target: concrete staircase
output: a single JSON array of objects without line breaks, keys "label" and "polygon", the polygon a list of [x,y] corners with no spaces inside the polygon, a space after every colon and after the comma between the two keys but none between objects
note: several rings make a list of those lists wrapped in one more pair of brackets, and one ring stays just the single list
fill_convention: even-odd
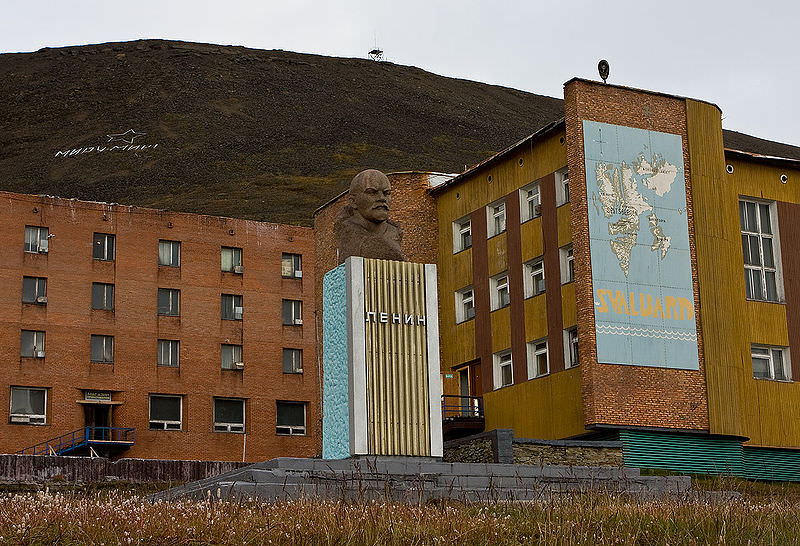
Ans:
[{"label": "concrete staircase", "polygon": [[547,466],[469,463],[443,463],[433,459],[393,457],[357,457],[341,460],[278,458],[258,463],[213,477],[197,481],[149,496],[152,501],[184,498],[233,500],[258,499],[273,501],[304,499],[381,500],[418,503],[436,499],[445,499],[470,502],[479,501],[514,500],[520,501],[543,500],[555,495],[594,491],[630,495],[639,498],[655,498],[687,495],[691,490],[691,479],[686,476],[641,476],[637,468]]}]

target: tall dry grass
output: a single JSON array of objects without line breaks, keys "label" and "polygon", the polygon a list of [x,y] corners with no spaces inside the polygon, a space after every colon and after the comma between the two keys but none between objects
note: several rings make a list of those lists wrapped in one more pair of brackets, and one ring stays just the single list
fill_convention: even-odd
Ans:
[{"label": "tall dry grass", "polygon": [[374,502],[299,501],[282,503],[209,501],[178,501],[152,504],[139,496],[121,493],[62,494],[44,492],[0,495],[0,544],[404,544],[664,544],[800,544],[800,505],[794,500],[775,498],[758,501],[743,499],[721,502],[685,499],[642,502],[608,495],[588,494],[556,497],[537,503],[432,503],[417,505]]}]

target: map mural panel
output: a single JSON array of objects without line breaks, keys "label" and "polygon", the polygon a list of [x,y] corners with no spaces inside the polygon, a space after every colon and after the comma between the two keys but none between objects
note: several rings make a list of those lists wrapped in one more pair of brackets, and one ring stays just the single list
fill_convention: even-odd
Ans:
[{"label": "map mural panel", "polygon": [[693,288],[691,274],[682,141],[679,135],[638,129],[583,120],[583,125],[591,260],[595,310],[598,362],[608,363],[699,370]]}]

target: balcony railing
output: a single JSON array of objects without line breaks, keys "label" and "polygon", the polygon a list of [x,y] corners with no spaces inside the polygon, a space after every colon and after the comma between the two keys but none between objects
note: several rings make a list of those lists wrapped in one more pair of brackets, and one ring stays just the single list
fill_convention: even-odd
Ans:
[{"label": "balcony railing", "polygon": [[444,420],[458,418],[484,418],[482,397],[481,396],[442,395],[442,417]]}]

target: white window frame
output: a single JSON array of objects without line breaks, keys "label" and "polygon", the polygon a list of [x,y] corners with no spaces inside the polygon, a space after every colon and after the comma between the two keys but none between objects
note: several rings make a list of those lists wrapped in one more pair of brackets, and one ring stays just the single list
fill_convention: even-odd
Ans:
[{"label": "white window frame", "polygon": [[[113,364],[114,360],[114,336],[101,334],[90,334],[90,361],[93,362],[107,364]],[[92,358],[92,341],[96,338],[102,339],[102,347],[103,359],[97,360]],[[110,345],[110,359],[105,359],[107,345]]]},{"label": "white window frame", "polygon": [[[471,216],[468,215],[453,222],[453,252],[454,254],[472,247]],[[469,244],[466,244],[465,238],[469,238]]]},{"label": "white window frame", "polygon": [[505,201],[502,199],[489,204],[486,208],[487,216],[487,238],[490,238],[506,231],[506,218]]},{"label": "white window frame", "polygon": [[[99,310],[114,311],[115,285],[111,283],[92,283],[92,310]],[[94,307],[94,297],[96,288],[102,290],[103,307]],[[109,286],[110,288],[110,303],[109,300]]]},{"label": "white window frame", "polygon": [[[493,384],[495,390],[514,384],[513,359],[511,350],[507,349],[493,354]],[[509,382],[505,383],[503,380],[503,371],[507,366],[509,370]]]},{"label": "white window frame", "polygon": [[[490,278],[491,309],[492,311],[507,307],[510,305],[510,290],[509,285],[508,272],[506,271]],[[504,292],[507,301],[503,303],[502,293]]]},{"label": "white window frame", "polygon": [[569,244],[559,248],[559,253],[561,265],[561,283],[564,284],[574,281],[574,264],[573,245]]},{"label": "white window frame", "polygon": [[534,218],[541,216],[542,201],[541,200],[541,185],[539,180],[527,185],[519,190],[520,200],[520,214],[521,222],[526,222]]},{"label": "white window frame", "polygon": [[579,365],[578,335],[577,326],[564,329],[564,335],[565,369],[575,367]]},{"label": "white window frame", "polygon": [[25,236],[24,251],[28,253],[37,253],[44,254],[48,253],[49,245],[49,227],[25,225]]},{"label": "white window frame", "polygon": [[[180,316],[180,289],[164,288],[157,288],[157,314],[160,316]],[[164,291],[169,293],[169,308],[166,312],[162,313],[158,306],[158,294]],[[177,297],[173,298],[174,294]]]},{"label": "white window frame", "polygon": [[[290,326],[302,325],[302,300],[284,299],[282,301],[281,313],[282,315],[282,324]],[[284,316],[284,311],[287,305],[290,305],[291,313],[290,311],[289,323]]]},{"label": "white window frame", "polygon": [[[303,374],[303,354],[302,349],[285,347],[282,350],[282,368],[284,374]],[[291,365],[289,371],[286,366],[287,354],[290,354]]]},{"label": "white window frame", "polygon": [[[157,346],[157,366],[179,368],[180,356],[180,340],[162,339],[158,339]],[[173,354],[173,346],[175,350]]]},{"label": "white window frame", "polygon": [[[10,391],[9,422],[12,424],[39,425],[45,425],[47,422],[47,404],[48,388],[31,387],[11,386]],[[28,400],[30,397],[30,391],[42,391],[44,394],[43,414],[29,413],[13,413],[14,401],[14,391],[28,391]]]},{"label": "white window frame", "polygon": [[[20,356],[27,358],[45,358],[45,346],[46,336],[45,331],[32,330],[22,329],[20,336]],[[26,334],[32,334],[33,343],[30,347],[30,351],[26,351],[27,348],[24,341]]]},{"label": "white window frame", "polygon": [[[214,432],[233,433],[244,434],[246,430],[246,400],[241,398],[214,397],[212,410],[214,423],[213,428]],[[222,421],[218,421],[217,416],[217,401],[234,401],[241,402],[242,408],[242,423],[230,423]]]},{"label": "white window frame", "polygon": [[569,184],[569,177],[567,169],[561,169],[555,173],[556,185],[556,207],[560,206],[570,201]]},{"label": "white window frame", "polygon": [[[527,343],[527,365],[528,379],[532,379],[549,375],[549,346],[547,338],[542,338]],[[542,373],[538,368],[538,357],[543,354],[545,357],[546,370]]]},{"label": "white window frame", "polygon": [[[43,277],[23,276],[22,303],[40,304],[41,305],[46,304],[47,300],[47,278]],[[29,284],[33,283],[33,293],[31,298],[26,299],[25,288],[26,282]]]},{"label": "white window frame", "polygon": [[456,322],[459,323],[470,320],[475,317],[474,300],[474,290],[472,284],[455,292]]},{"label": "white window frame", "polygon": [[164,267],[168,267],[181,268],[181,242],[173,240],[159,240],[158,251],[158,265]]},{"label": "white window frame", "polygon": [[243,321],[243,296],[236,294],[227,294],[223,293],[221,296],[221,319],[226,320]]},{"label": "white window frame", "polygon": [[[115,261],[116,247],[116,238],[114,234],[95,232],[93,235],[92,256],[94,260],[101,261]],[[99,247],[100,250],[99,255],[96,255],[96,251]]]},{"label": "white window frame", "polygon": [[[221,344],[220,356],[221,368],[227,370],[234,370],[243,369],[243,346],[239,344]],[[230,352],[230,365],[226,367],[226,352]]]},{"label": "white window frame", "polygon": [[[283,400],[278,400],[276,403],[276,435],[287,436],[302,436],[307,434],[307,429],[308,411],[307,402]],[[302,404],[304,417],[302,426],[298,425],[280,425],[277,423],[278,417],[278,406],[281,404]]]},{"label": "white window frame", "polygon": [[[153,430],[178,431],[182,430],[182,415],[183,395],[157,394],[153,394],[151,393],[148,398],[148,411],[149,429]],[[179,401],[179,421],[172,420],[152,419],[152,401],[154,397],[161,398],[177,398]],[[153,427],[154,424],[164,426],[160,426]]]},{"label": "white window frame", "polygon": [[[221,246],[221,271],[240,274],[243,273],[242,258],[242,248],[238,247]],[[226,256],[229,258],[230,266],[226,265]]]},{"label": "white window frame", "polygon": [[302,255],[294,253],[282,253],[281,266],[281,276],[284,278],[302,278]]},{"label": "white window frame", "polygon": [[[766,201],[740,197],[739,201],[740,215],[740,225],[745,277],[745,297],[750,300],[780,303],[784,302],[784,296],[778,223],[776,205],[775,201]],[[750,244],[753,238],[757,239],[759,264],[748,264],[745,258],[745,241],[747,241],[748,253],[751,253]],[[746,212],[748,203],[754,205],[757,231],[751,231],[742,224],[749,215],[745,212],[743,217],[743,205]],[[766,266],[764,258],[764,243],[768,239],[772,248],[773,267]],[[775,278],[775,299],[769,298],[768,291],[767,274],[773,274]],[[763,224],[764,208],[766,208],[770,226],[771,233],[763,233]],[[762,297],[756,297],[754,290],[756,273],[759,277],[760,291]]]},{"label": "white window frame", "polygon": [[[753,377],[756,379],[761,379],[792,382],[792,374],[789,348],[787,347],[765,345],[755,344],[751,344],[751,360],[753,361],[757,359],[766,360],[768,369],[768,376],[756,375],[755,366],[753,366]],[[777,366],[775,352],[780,353],[782,362],[782,377],[779,376]],[[756,353],[763,350],[767,354],[761,353]]]},{"label": "white window frame", "polygon": [[[546,284],[544,262],[543,256],[540,256],[524,264],[524,280],[525,298],[533,297],[544,293],[546,289]],[[537,273],[541,275],[541,290],[537,290],[536,283],[534,278]]]}]

